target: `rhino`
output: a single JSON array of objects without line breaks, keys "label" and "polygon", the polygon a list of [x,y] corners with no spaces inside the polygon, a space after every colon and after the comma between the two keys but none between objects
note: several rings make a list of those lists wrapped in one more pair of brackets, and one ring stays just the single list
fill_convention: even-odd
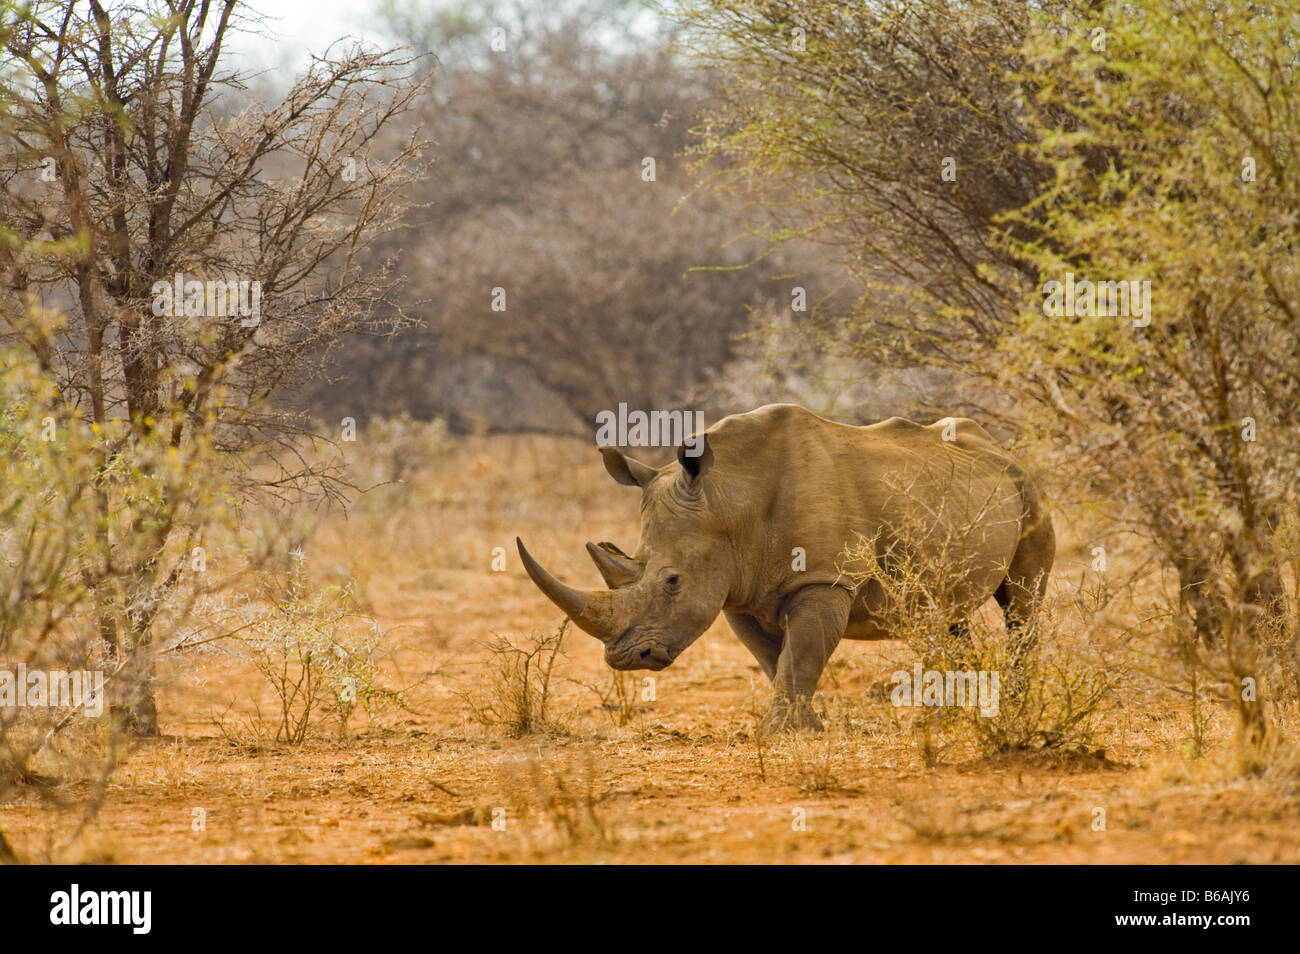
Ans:
[{"label": "rhino", "polygon": [[535,585],[582,630],[603,642],[606,664],[617,670],[661,670],[673,663],[721,614],[773,684],[773,704],[759,727],[762,733],[822,726],[811,700],[825,666],[840,640],[897,639],[900,608],[884,583],[891,566],[929,561],[950,567],[943,591],[955,632],[990,596],[1000,605],[1009,629],[1028,633],[1056,553],[1052,523],[1031,480],[982,427],[968,418],[948,417],[925,426],[896,416],[864,427],[834,422],[796,405],[774,404],[719,420],[663,467],[652,467],[608,446],[599,448],[606,470],[620,484],[640,488],[640,541],[630,556],[613,543],[586,544],[607,589],[581,590],[557,580],[515,539],[523,565]]}]

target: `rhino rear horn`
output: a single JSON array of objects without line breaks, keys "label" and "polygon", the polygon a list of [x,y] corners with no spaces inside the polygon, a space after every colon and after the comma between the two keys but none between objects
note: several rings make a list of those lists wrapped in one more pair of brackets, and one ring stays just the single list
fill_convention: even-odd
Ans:
[{"label": "rhino rear horn", "polygon": [[595,544],[588,542],[585,547],[609,588],[614,589],[629,585],[639,578],[643,569],[640,563],[621,551],[616,545],[606,542]]},{"label": "rhino rear horn", "polygon": [[536,586],[582,630],[604,642],[610,642],[618,638],[627,625],[626,614],[623,610],[622,595],[610,590],[598,591],[578,590],[559,581],[534,560],[517,536],[517,547],[526,571]]}]

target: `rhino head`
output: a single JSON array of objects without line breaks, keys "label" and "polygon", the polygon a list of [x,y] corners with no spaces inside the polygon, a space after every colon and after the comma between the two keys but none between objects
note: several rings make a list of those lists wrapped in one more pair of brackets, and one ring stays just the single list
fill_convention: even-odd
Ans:
[{"label": "rhino head", "polygon": [[585,545],[608,587],[604,590],[582,590],[563,584],[532,558],[520,540],[516,542],[527,573],[540,590],[583,630],[604,643],[606,663],[616,670],[661,670],[669,665],[708,628],[722,610],[730,588],[729,537],[711,502],[706,476],[714,459],[706,437],[701,435],[699,456],[688,456],[680,448],[677,461],[656,470],[609,447],[600,448],[607,471],[617,482],[642,489],[640,541],[635,554],[629,556],[611,542]]}]

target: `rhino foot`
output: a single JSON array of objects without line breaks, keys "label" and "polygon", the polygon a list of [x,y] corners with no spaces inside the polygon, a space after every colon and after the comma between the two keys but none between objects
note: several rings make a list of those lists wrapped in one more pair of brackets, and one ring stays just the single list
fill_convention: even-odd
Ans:
[{"label": "rhino foot", "polygon": [[759,733],[766,736],[803,729],[822,732],[824,727],[808,696],[800,696],[793,700],[785,696],[775,696],[771,707],[759,726]]}]

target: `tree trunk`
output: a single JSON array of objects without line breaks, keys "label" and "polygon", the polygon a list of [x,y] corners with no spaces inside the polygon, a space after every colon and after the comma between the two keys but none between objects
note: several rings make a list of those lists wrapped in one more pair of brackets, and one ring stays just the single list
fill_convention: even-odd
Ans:
[{"label": "tree trunk", "polygon": [[127,663],[122,672],[124,679],[117,704],[113,708],[115,724],[122,733],[138,738],[155,738],[160,735],[156,699],[156,662],[149,633],[131,633],[126,639]]}]

